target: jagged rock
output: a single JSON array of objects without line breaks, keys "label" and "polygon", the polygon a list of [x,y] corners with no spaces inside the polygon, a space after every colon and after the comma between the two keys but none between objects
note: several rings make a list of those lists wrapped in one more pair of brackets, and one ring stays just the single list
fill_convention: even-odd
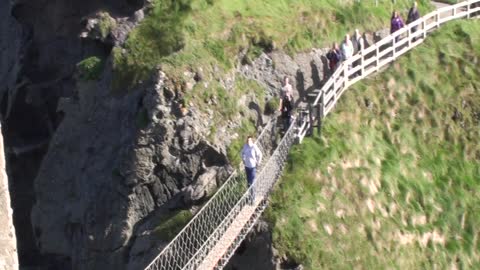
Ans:
[{"label": "jagged rock", "polygon": [[116,20],[110,16],[108,12],[101,11],[94,14],[93,16],[85,18],[85,30],[79,34],[81,38],[90,38],[96,40],[100,40],[103,42],[105,42],[112,31],[116,28],[117,24]]},{"label": "jagged rock", "polygon": [[128,36],[128,33],[138,25],[144,18],[144,11],[145,10],[141,9],[135,12],[132,17],[125,17],[117,18],[116,21],[116,26],[113,30],[112,28],[111,34],[113,41],[113,45],[116,46],[121,46],[126,40]]}]

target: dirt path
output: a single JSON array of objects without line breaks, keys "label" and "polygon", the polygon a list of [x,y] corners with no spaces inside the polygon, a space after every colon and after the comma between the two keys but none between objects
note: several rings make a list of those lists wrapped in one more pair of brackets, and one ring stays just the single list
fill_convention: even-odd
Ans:
[{"label": "dirt path", "polygon": [[432,3],[437,9],[440,8],[451,5],[449,4],[435,1],[431,1]]}]

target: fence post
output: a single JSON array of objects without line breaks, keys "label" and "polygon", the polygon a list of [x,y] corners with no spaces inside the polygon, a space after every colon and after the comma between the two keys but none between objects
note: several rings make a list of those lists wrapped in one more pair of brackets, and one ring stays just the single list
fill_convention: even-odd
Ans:
[{"label": "fence post", "polygon": [[426,19],[423,19],[422,23],[423,33],[423,39],[427,38],[426,37],[427,32],[426,31]]},{"label": "fence post", "polygon": [[468,1],[467,8],[467,19],[470,19],[470,11],[471,1]]},{"label": "fence post", "polygon": [[[344,75],[344,88],[348,87],[347,86],[348,80],[349,79],[348,74],[349,65],[346,63],[350,60],[348,58],[344,63],[344,67],[343,71]],[[335,100],[336,102],[336,97]]]},{"label": "fence post", "polygon": [[361,57],[360,59],[361,63],[360,61],[361,68],[361,72],[360,76],[363,77],[364,75],[364,71],[365,67],[364,64],[365,56],[362,50],[361,52]]},{"label": "fence post", "polygon": [[440,12],[437,11],[436,14],[435,18],[436,22],[436,28],[438,29],[440,26]]},{"label": "fence post", "polygon": [[395,60],[396,56],[396,41],[397,37],[399,38],[399,36],[395,37],[396,38],[392,38],[392,52],[393,60]]},{"label": "fence post", "polygon": [[375,56],[376,60],[376,64],[375,69],[376,67],[376,72],[380,71],[379,70],[379,47],[376,43],[375,47],[376,45],[376,52]]},{"label": "fence post", "polygon": [[319,104],[317,106],[317,115],[318,119],[317,120],[318,124],[317,125],[318,134],[320,137],[321,133],[322,121],[323,117],[324,103],[324,92],[325,91],[321,90],[321,96]]},{"label": "fence post", "polygon": [[312,134],[313,132],[313,110],[312,105],[309,101],[308,105],[309,117],[309,134]]},{"label": "fence post", "polygon": [[412,39],[411,36],[411,29],[413,28],[409,27],[407,32],[408,44],[409,49],[411,46]]}]

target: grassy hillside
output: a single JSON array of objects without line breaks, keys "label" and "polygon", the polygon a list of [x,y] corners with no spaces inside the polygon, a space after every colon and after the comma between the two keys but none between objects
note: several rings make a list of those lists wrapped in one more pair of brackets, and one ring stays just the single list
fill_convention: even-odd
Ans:
[{"label": "grassy hillside", "polygon": [[327,117],[321,137],[309,138],[293,149],[285,175],[273,195],[271,206],[267,209],[267,217],[273,225],[274,244],[282,254],[286,254],[309,269],[386,269],[480,269],[480,71],[479,67],[480,49],[480,24],[476,21],[449,23],[419,47],[396,61],[387,71],[356,85],[343,96],[333,112]]},{"label": "grassy hillside", "polygon": [[[332,41],[339,40],[347,32],[353,32],[354,28],[372,31],[388,26],[391,10],[396,9],[406,14],[410,0],[397,0],[395,5],[390,1],[381,1],[377,7],[374,0],[350,1],[324,0],[313,1],[307,0],[154,0],[154,6],[140,26],[131,33],[123,51],[119,48],[114,49],[115,85],[120,86],[131,85],[140,80],[144,79],[155,66],[161,63],[164,69],[172,76],[178,76],[180,81],[184,70],[200,67],[212,70],[215,65],[226,71],[236,65],[239,52],[247,52],[245,59],[239,59],[247,62],[263,50],[282,49],[292,53],[316,47],[329,46]],[[431,8],[430,1],[420,0],[419,5],[422,13]]]}]

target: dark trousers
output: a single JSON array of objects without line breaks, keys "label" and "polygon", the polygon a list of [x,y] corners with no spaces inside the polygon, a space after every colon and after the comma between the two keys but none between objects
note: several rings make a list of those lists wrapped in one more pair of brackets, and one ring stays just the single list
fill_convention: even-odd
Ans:
[{"label": "dark trousers", "polygon": [[285,114],[282,115],[283,124],[283,128],[284,132],[286,132],[290,126],[291,124],[291,114],[289,113]]},{"label": "dark trousers", "polygon": [[[253,184],[255,180],[256,174],[256,170],[255,166],[254,168],[245,167],[246,174],[247,178],[248,187],[251,187]],[[252,204],[255,198],[255,193],[253,187],[250,191],[250,197],[249,199],[251,204]]]}]

